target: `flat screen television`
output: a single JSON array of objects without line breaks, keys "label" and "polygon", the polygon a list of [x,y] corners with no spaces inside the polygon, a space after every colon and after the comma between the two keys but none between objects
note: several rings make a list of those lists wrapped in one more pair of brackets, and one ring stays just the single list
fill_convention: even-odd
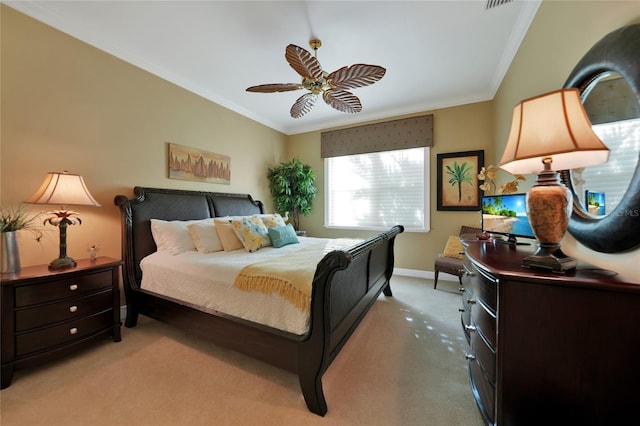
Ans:
[{"label": "flat screen television", "polygon": [[508,238],[506,242],[516,244],[531,244],[526,242],[518,242],[516,238],[536,239],[528,219],[526,211],[526,194],[509,194],[507,195],[486,195],[482,197],[482,231],[492,234],[504,235]]},{"label": "flat screen television", "polygon": [[597,215],[605,215],[605,193],[601,192],[597,192],[586,190],[585,193],[585,207],[590,214]]}]

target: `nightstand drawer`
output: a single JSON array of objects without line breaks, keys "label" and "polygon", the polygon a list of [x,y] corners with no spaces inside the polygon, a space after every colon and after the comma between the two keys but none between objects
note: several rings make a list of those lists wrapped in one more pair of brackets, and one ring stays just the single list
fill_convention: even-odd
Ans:
[{"label": "nightstand drawer", "polygon": [[15,305],[17,308],[73,297],[79,296],[104,288],[110,288],[112,285],[112,272],[109,270],[100,272],[56,280],[50,282],[45,284],[37,284],[17,287],[15,291]]},{"label": "nightstand drawer", "polygon": [[80,298],[64,301],[16,311],[16,332],[24,331],[29,329],[85,316],[112,307],[113,303],[113,293],[110,287],[99,293]]},{"label": "nightstand drawer", "polygon": [[69,321],[52,327],[41,329],[37,331],[16,335],[16,356],[23,356],[28,354],[57,346],[63,344],[67,344],[93,334],[113,327],[113,309],[110,309],[92,316],[86,317],[77,321]]}]

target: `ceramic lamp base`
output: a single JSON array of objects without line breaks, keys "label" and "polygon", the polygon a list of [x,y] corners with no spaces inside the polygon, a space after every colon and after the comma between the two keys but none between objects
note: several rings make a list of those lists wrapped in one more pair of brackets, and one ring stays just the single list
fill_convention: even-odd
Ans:
[{"label": "ceramic lamp base", "polygon": [[523,260],[523,266],[529,268],[537,268],[560,272],[575,269],[577,261],[563,253],[560,248],[562,240],[567,230],[572,206],[572,193],[565,186],[560,184],[557,173],[549,169],[549,164],[545,164],[545,170],[539,173],[536,185],[529,189],[526,199],[527,213],[533,233],[538,241],[538,248],[536,252]]}]

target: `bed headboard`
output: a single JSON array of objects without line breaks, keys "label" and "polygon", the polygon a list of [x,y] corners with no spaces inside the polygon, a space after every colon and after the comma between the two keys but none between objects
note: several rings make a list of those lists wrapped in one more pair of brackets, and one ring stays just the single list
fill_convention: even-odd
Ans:
[{"label": "bed headboard", "polygon": [[156,246],[151,233],[150,219],[175,220],[188,220],[237,215],[247,215],[264,213],[264,206],[262,202],[255,200],[248,194],[225,193],[139,187],[133,187],[136,198],[130,199],[123,195],[117,195],[113,202],[120,208],[122,229],[122,254],[124,262],[123,280],[129,280],[131,287],[138,288],[142,275],[139,264],[144,257],[156,251]]}]

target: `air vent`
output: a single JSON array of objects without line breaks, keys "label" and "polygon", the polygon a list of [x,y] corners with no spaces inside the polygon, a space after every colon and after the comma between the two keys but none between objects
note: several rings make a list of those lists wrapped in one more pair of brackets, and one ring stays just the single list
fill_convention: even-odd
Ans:
[{"label": "air vent", "polygon": [[487,0],[486,6],[486,10],[494,8],[504,4],[512,2],[514,0]]}]

